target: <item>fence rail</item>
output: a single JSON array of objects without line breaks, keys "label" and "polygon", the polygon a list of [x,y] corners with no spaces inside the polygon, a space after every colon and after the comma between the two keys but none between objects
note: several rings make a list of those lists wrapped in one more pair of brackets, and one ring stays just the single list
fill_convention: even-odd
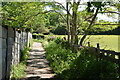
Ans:
[{"label": "fence rail", "polygon": [[[92,47],[95,52],[94,51],[95,55],[99,56],[99,58],[102,58],[110,61],[115,63],[120,64],[120,52],[117,52],[109,50],[100,49],[100,46],[98,42],[97,44],[97,48],[93,47]],[[88,42],[88,49],[90,46],[90,42]]]},{"label": "fence rail", "polygon": [[[119,67],[118,68],[119,80],[120,78],[120,52],[117,52],[109,50],[100,49],[100,46],[98,42],[97,44],[97,48],[93,47],[92,48],[94,49],[96,57],[101,58],[99,59],[104,59],[111,62],[118,64]],[[90,42],[88,42],[88,48],[90,48]]]}]

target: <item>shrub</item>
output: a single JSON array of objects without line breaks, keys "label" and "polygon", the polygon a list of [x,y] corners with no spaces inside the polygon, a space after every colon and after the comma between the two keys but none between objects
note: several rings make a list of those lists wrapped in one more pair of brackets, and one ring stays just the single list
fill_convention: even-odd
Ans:
[{"label": "shrub", "polygon": [[63,39],[59,37],[58,37],[54,40],[55,42],[55,43],[59,44],[63,42]]},{"label": "shrub", "polygon": [[107,79],[112,80],[117,79],[118,74],[117,73],[117,66],[118,68],[117,64],[113,63],[110,62],[102,59],[101,61],[100,59],[95,57],[94,55],[89,52],[88,53],[88,49],[83,49],[77,53],[73,53],[70,49],[67,49],[62,46],[64,44],[58,43],[62,40],[57,39],[54,43],[54,41],[51,41],[49,44],[45,45],[46,54],[46,58],[50,61],[50,65],[55,73],[57,74],[65,80],[81,80],[79,79],[84,80],[105,80]]},{"label": "shrub", "polygon": [[[76,58],[70,66],[70,68],[62,72],[61,76],[64,78],[67,78],[69,80],[77,79],[78,80],[80,79],[85,80],[107,80],[105,79],[113,80],[117,79],[118,75],[117,70],[117,66],[118,68],[117,64],[104,60],[103,59],[98,61],[98,59],[93,55],[87,52],[87,50],[82,50],[81,54]],[[73,75],[75,76],[72,76]]]},{"label": "shrub", "polygon": [[[72,51],[64,49],[61,48],[63,47],[59,44],[54,43],[56,42],[51,41],[50,44],[45,46],[47,57],[47,58],[50,62],[51,64],[50,65],[57,74],[60,74],[61,72],[69,67],[69,63],[72,61],[70,59],[72,58],[69,58],[75,56],[74,52],[73,54]],[[60,66],[57,66],[58,65]]]}]

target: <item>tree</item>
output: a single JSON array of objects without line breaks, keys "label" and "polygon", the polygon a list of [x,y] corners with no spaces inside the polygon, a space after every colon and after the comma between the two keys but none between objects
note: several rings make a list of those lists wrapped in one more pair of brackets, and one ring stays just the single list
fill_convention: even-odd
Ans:
[{"label": "tree", "polygon": [[47,23],[49,23],[46,18],[44,13],[46,13],[46,11],[44,11],[44,7],[43,3],[29,2],[3,2],[3,7],[2,5],[3,11],[3,24],[8,26],[10,27],[21,28],[25,28],[23,29],[28,28],[32,28],[38,31],[39,32],[41,32],[39,28],[42,27],[44,28],[42,29],[46,29],[43,27],[45,27]]},{"label": "tree", "polygon": [[[43,31],[48,29],[46,28],[51,28],[51,26],[55,29],[59,25],[61,26],[65,24],[66,22],[66,26],[68,37],[68,41],[70,44],[74,44],[78,45],[78,37],[79,33],[83,33],[84,35],[80,40],[80,45],[83,45],[83,43],[87,35],[91,33],[91,29],[92,30],[96,20],[97,16],[98,13],[101,12],[103,13],[108,10],[106,9],[105,9],[107,5],[112,5],[108,2],[87,2],[87,6],[85,10],[81,11],[78,10],[78,9],[81,4],[80,5],[80,0],[76,1],[77,0],[73,0],[73,2],[69,1],[66,0],[66,6],[58,2],[43,2],[39,3],[33,2],[29,3],[27,2],[21,3],[23,2],[14,2],[16,3],[8,2],[4,2],[3,5],[3,9],[4,13],[3,22],[5,25],[10,25],[8,26],[21,28],[25,27],[26,28],[32,28],[37,31],[40,32],[40,27]],[[45,7],[49,7],[50,9],[49,11],[45,10]],[[115,6],[119,8],[119,5],[117,5]],[[118,14],[120,14],[117,12],[113,12]],[[110,12],[112,11],[107,11]],[[50,12],[52,13],[49,13]],[[51,15],[48,15],[49,14]]]}]

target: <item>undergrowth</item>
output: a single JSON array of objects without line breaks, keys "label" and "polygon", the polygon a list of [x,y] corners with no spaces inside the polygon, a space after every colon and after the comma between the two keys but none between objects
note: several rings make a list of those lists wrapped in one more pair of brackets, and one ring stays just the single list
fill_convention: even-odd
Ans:
[{"label": "undergrowth", "polygon": [[32,50],[28,47],[24,47],[21,51],[20,59],[20,63],[18,64],[16,64],[12,65],[12,74],[11,75],[13,80],[16,79],[14,80],[25,77],[26,74],[24,70],[25,70],[26,66],[26,63],[28,62],[26,62],[29,57],[28,54],[29,54],[29,50]]},{"label": "undergrowth", "polygon": [[20,61],[21,62],[25,64],[26,64],[27,59],[29,58],[28,53],[29,55],[29,50],[32,50],[28,47],[23,47],[25,48],[21,50]]},{"label": "undergrowth", "polygon": [[12,67],[12,79],[17,79],[25,77],[26,73],[24,72],[26,65],[23,63],[19,63],[21,64],[14,64]]},{"label": "undergrowth", "polygon": [[51,41],[47,44],[44,45],[44,47],[46,51],[46,58],[50,61],[50,65],[54,72],[59,75],[59,76],[65,80],[105,80],[107,79],[112,80],[116,80],[118,76],[117,70],[118,66],[117,64],[101,59],[97,58],[92,54],[88,52],[88,49],[83,49],[80,51],[76,53],[73,53],[70,49],[65,47],[67,44],[68,43],[61,41],[63,40],[58,39],[54,41]]}]

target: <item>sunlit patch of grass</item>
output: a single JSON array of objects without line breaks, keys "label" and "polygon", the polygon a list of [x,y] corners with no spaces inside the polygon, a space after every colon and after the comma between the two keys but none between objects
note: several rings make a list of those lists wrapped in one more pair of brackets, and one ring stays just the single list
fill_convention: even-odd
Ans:
[{"label": "sunlit patch of grass", "polygon": [[85,45],[87,45],[88,40],[90,42],[92,46],[97,47],[97,43],[101,44],[100,45],[100,49],[113,50],[117,52],[120,51],[119,49],[118,51],[118,35],[88,35],[86,39]]},{"label": "sunlit patch of grass", "polygon": [[19,65],[15,64],[12,66],[12,78],[16,79],[25,77],[26,73],[24,72],[26,65],[22,63],[18,64]]},{"label": "sunlit patch of grass", "polygon": [[[96,47],[97,47],[97,43],[101,44],[100,45],[101,50],[102,49],[109,50],[113,50],[117,52],[120,52],[119,45],[118,44],[119,40],[118,42],[118,37],[120,37],[119,35],[88,35],[85,40],[84,45],[87,46],[87,42],[90,42],[91,46]],[[66,37],[67,39],[67,35],[55,35],[53,36],[60,37]],[[79,35],[79,39],[82,39],[80,38],[84,35]]]}]

